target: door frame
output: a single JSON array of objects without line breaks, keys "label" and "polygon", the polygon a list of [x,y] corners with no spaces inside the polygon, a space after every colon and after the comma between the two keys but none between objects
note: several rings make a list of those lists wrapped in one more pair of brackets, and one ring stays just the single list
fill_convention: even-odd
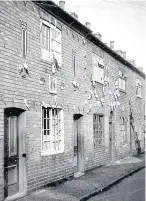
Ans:
[{"label": "door frame", "polygon": [[[10,107],[12,108],[5,108],[4,111],[4,115],[7,119],[10,116],[17,116],[18,138],[18,147],[20,147],[21,147],[21,149],[19,148],[18,151],[19,162],[18,163],[18,174],[19,172],[18,179],[19,189],[18,193],[14,194],[15,195],[5,197],[4,200],[6,201],[10,201],[15,200],[26,195],[26,169],[25,164],[26,166],[26,159],[21,155],[25,153],[25,137],[26,119],[26,114],[25,110],[18,108]],[[7,125],[5,125],[6,122],[4,121],[4,135],[6,131],[5,130]],[[5,150],[5,145],[4,147],[4,152]],[[4,162],[5,164],[5,160],[4,158]],[[4,176],[4,180],[5,182],[5,178]]]},{"label": "door frame", "polygon": [[[109,157],[110,161],[113,161],[114,159],[114,112],[112,111],[110,111],[109,120]],[[111,128],[111,133],[110,131]]]},{"label": "door frame", "polygon": [[[74,128],[75,128],[76,125],[78,127],[79,125],[80,131],[77,131],[76,136],[77,134],[77,172],[74,172],[74,175],[78,175],[81,176],[84,172],[84,154],[83,150],[84,142],[83,143],[84,139],[83,141],[84,137],[83,124],[83,115],[81,114],[74,114],[73,116],[74,124]],[[74,131],[75,132],[78,129],[74,129]],[[77,124],[75,124],[75,121],[77,121]],[[75,133],[74,134],[75,136]]]}]

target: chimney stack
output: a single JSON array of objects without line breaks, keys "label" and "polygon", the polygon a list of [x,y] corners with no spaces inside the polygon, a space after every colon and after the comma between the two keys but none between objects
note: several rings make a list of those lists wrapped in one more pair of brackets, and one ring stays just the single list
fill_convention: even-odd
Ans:
[{"label": "chimney stack", "polygon": [[59,3],[59,7],[63,9],[64,11],[65,9],[65,1],[60,0]]},{"label": "chimney stack", "polygon": [[123,51],[123,58],[126,59],[126,51]]},{"label": "chimney stack", "polygon": [[114,41],[110,41],[110,48],[113,49],[114,49]]},{"label": "chimney stack", "polygon": [[127,60],[134,66],[136,66],[136,61],[132,59]]},{"label": "chimney stack", "polygon": [[86,22],[85,25],[89,30],[91,27],[91,23],[90,22]]},{"label": "chimney stack", "polygon": [[142,73],[143,71],[143,67],[138,67],[138,68]]},{"label": "chimney stack", "polygon": [[115,52],[118,54],[122,57],[123,55],[123,53],[121,49],[119,49]]},{"label": "chimney stack", "polygon": [[101,33],[97,32],[93,34],[96,36],[94,37],[96,37],[100,40],[102,40],[102,36]]},{"label": "chimney stack", "polygon": [[74,12],[69,12],[70,15],[76,19],[78,19],[78,14]]}]

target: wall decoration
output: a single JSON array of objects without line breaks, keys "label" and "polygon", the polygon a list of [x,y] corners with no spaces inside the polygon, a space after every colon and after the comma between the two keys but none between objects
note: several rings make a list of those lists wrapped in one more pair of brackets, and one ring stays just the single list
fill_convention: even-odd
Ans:
[{"label": "wall decoration", "polygon": [[52,74],[54,74],[56,71],[57,70],[58,72],[59,68],[59,64],[57,60],[53,54],[53,59],[51,65],[52,70]]},{"label": "wall decoration", "polygon": [[24,79],[25,78],[26,78],[27,75],[29,75],[29,68],[27,63],[26,62],[22,65],[23,64],[19,64],[18,71]]},{"label": "wall decoration", "polygon": [[29,110],[29,106],[27,102],[27,99],[24,99],[24,103]]},{"label": "wall decoration", "polygon": [[73,107],[74,112],[76,108],[74,104]]},{"label": "wall decoration", "polygon": [[74,80],[72,83],[74,87],[74,91],[75,90],[79,88],[79,86],[78,82]]},{"label": "wall decoration", "polygon": [[109,91],[109,95],[113,94],[112,93],[110,89]]},{"label": "wall decoration", "polygon": [[39,83],[42,85],[44,85],[45,81],[45,78],[41,76],[39,76],[38,79],[39,79]]},{"label": "wall decoration", "polygon": [[52,93],[56,94],[57,92],[57,79],[54,77],[50,75],[49,78],[49,92]]},{"label": "wall decoration", "polygon": [[60,86],[61,91],[62,90],[65,90],[65,82],[63,81]]}]

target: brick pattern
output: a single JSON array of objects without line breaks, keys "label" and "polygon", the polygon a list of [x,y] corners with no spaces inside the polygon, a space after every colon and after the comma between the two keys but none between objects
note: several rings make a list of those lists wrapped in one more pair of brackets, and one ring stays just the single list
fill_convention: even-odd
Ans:
[{"label": "brick pattern", "polygon": [[[144,95],[142,99],[136,99],[135,79],[139,78],[143,84],[143,95],[144,93],[144,82],[143,78],[116,60],[88,41],[84,45],[84,38],[78,33],[60,22],[62,25],[62,66],[55,75],[57,79],[57,97],[49,93],[49,74],[51,74],[51,63],[41,60],[40,35],[40,18],[43,12],[46,19],[51,16],[44,12],[31,2],[9,2],[0,1],[0,17],[1,21],[0,26],[0,64],[1,86],[0,95],[4,95],[2,99],[0,96],[1,105],[0,106],[0,150],[2,154],[0,156],[0,201],[3,197],[3,187],[4,183],[3,178],[4,128],[3,122],[4,108],[14,105],[19,105],[27,109],[23,102],[26,98],[30,107],[30,111],[27,111],[26,120],[26,147],[27,157],[26,161],[27,183],[27,188],[28,192],[33,190],[53,181],[61,179],[70,176],[74,174],[73,163],[74,158],[73,147],[74,124],[73,119],[73,114],[79,113],[84,115],[84,169],[86,170],[104,164],[109,159],[109,118],[110,108],[106,106],[111,104],[114,99],[114,97],[108,93],[108,87],[105,88],[105,93],[104,100],[106,105],[97,109],[97,101],[94,96],[88,101],[92,87],[91,81],[92,69],[92,50],[103,57],[107,64],[108,68],[108,75],[110,79],[110,89],[113,95],[115,87],[115,81],[118,77],[119,70],[123,70],[127,77],[126,86],[126,93],[121,93],[119,100],[121,104],[120,108],[115,113],[115,136],[114,147],[115,157],[119,158],[123,157],[129,153],[130,136],[129,135],[130,129],[128,126],[128,139],[127,144],[122,145],[120,142],[119,125],[119,117],[124,114],[128,116],[130,111],[129,100],[132,96],[133,102],[133,108],[137,108],[140,112],[139,116],[135,116],[135,125],[139,125],[139,122],[143,122],[144,112]],[[41,156],[41,100],[54,105],[56,100],[59,105],[63,104],[64,114],[64,121],[65,149],[64,153],[50,156]],[[93,113],[97,112],[104,114],[104,138],[105,142],[101,147],[93,148]],[[27,22],[27,31],[28,35],[27,46],[27,55],[26,59],[22,59],[21,44],[21,33],[20,20]],[[76,75],[76,79],[79,84],[79,89],[75,91],[72,83],[73,79],[72,54],[73,50],[76,54],[77,66]],[[25,60],[27,62],[30,70],[29,75],[23,79],[18,71],[19,64],[24,64]],[[99,101],[103,97],[102,84],[96,84],[95,88],[97,92]],[[39,85],[38,76],[45,78],[45,85]],[[65,82],[65,90],[61,90],[60,86],[63,81]],[[90,109],[89,104],[91,104],[91,112],[87,114],[88,109]],[[87,99],[88,105],[84,104]]]}]

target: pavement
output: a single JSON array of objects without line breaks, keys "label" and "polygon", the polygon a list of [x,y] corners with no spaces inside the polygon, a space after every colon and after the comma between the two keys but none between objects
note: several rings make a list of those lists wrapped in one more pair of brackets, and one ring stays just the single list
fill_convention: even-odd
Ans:
[{"label": "pavement", "polygon": [[116,161],[113,163],[107,164],[104,166],[95,168],[95,169],[88,171],[82,176],[78,178],[74,178],[72,179],[57,185],[44,188],[31,193],[25,197],[22,198],[17,201],[41,201],[39,200],[48,201],[84,201],[89,199],[94,196],[102,193],[125,178],[134,173],[145,167],[145,156],[146,155],[142,154],[140,156],[136,157],[128,156],[128,157],[118,161]]}]

